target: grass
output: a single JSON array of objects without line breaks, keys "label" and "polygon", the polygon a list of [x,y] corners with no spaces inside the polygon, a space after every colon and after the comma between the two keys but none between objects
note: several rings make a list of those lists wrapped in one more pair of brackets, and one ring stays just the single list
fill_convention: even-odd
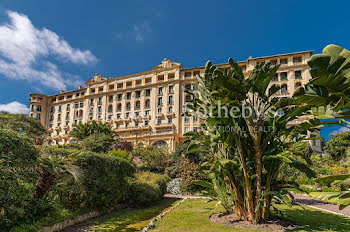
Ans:
[{"label": "grass", "polygon": [[119,210],[113,214],[103,218],[98,221],[91,221],[89,231],[106,231],[131,232],[138,231],[144,227],[148,225],[152,218],[156,216],[166,209],[176,204],[177,200],[168,198],[161,201],[152,207],[139,209],[131,209]]},{"label": "grass", "polygon": [[313,192],[309,193],[309,195],[314,198],[325,201],[335,204],[350,204],[350,199],[339,199],[337,196],[341,193],[337,192]]},{"label": "grass", "polygon": [[[249,231],[244,229],[236,229],[226,226],[212,223],[209,219],[211,213],[223,211],[222,207],[215,208],[215,202],[206,203],[205,200],[197,200],[187,200],[177,208],[167,214],[160,220],[156,224],[156,228],[151,232],[189,232],[220,231],[224,232],[227,231],[238,232]],[[298,206],[290,208],[288,206],[280,205],[276,205],[277,208],[283,212],[284,216],[298,224],[298,228],[294,230],[299,232],[308,231],[329,231],[346,232],[350,231],[350,218],[348,218],[320,211],[305,207],[305,210]],[[260,230],[248,230],[252,232],[263,232]]]},{"label": "grass", "polygon": [[25,223],[17,226],[11,229],[10,232],[33,232],[38,231],[41,227],[52,225],[56,223],[65,221],[65,220],[74,218],[74,217],[78,216],[78,213],[59,207],[55,207],[44,217],[34,221],[28,221],[28,223]]}]

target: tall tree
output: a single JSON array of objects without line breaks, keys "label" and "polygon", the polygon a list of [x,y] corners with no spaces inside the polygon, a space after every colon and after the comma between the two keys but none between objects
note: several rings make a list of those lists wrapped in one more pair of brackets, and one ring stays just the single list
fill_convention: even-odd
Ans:
[{"label": "tall tree", "polygon": [[334,159],[339,160],[345,157],[346,155],[347,150],[350,146],[350,132],[343,132],[345,133],[334,134],[336,135],[331,135],[331,140],[328,141],[325,146],[324,149],[327,153],[331,155]]},{"label": "tall tree", "polygon": [[5,112],[0,112],[0,128],[6,129],[10,129],[16,131],[29,137],[29,138],[33,138],[36,144],[42,144],[45,134],[46,130],[42,125],[39,120],[32,118],[28,117],[28,115],[22,114],[12,114]]},{"label": "tall tree", "polygon": [[[211,183],[200,181],[195,182],[208,188],[208,193],[219,200],[227,211],[236,213],[243,220],[248,220],[253,223],[257,223],[268,218],[272,200],[276,199],[291,205],[291,195],[287,189],[298,186],[294,183],[290,183],[277,181],[279,170],[283,162],[304,172],[310,177],[314,177],[315,173],[304,163],[292,159],[289,147],[297,138],[300,140],[305,138],[307,130],[318,126],[318,120],[312,119],[298,125],[290,122],[303,115],[304,108],[296,104],[295,99],[278,99],[273,96],[280,88],[275,86],[270,87],[270,83],[279,67],[264,63],[258,64],[246,79],[238,63],[229,58],[230,68],[222,70],[208,62],[205,68],[205,73],[203,77],[198,77],[198,84],[194,84],[194,89],[186,91],[193,97],[188,105],[187,114],[194,115],[205,119],[205,123],[201,126],[208,132],[188,133],[191,138],[190,152],[197,152],[208,153],[212,156],[212,160],[204,164],[200,170],[211,179]],[[277,114],[277,110],[284,110],[284,115]]]}]

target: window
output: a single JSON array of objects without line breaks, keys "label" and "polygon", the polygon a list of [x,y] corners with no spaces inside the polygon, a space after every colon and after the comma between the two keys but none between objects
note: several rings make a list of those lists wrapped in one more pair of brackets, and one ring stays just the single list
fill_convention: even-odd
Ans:
[{"label": "window", "polygon": [[98,104],[101,105],[102,103],[102,97],[99,97],[98,100]]},{"label": "window", "polygon": [[300,70],[296,70],[294,73],[295,79],[301,79],[302,77],[302,71]]},{"label": "window", "polygon": [[173,103],[173,96],[169,96],[168,99],[168,104],[172,105]]},{"label": "window", "polygon": [[98,88],[99,92],[102,92],[104,88],[103,86]]},{"label": "window", "polygon": [[168,108],[168,112],[172,112],[173,111],[173,107],[171,106],[169,107]]},{"label": "window", "polygon": [[109,85],[109,90],[113,90],[114,89],[114,85],[112,84],[113,85]]},{"label": "window", "polygon": [[189,122],[189,117],[187,116],[185,116],[184,120],[185,122]]},{"label": "window", "polygon": [[95,99],[91,98],[89,104],[90,105],[94,105],[94,100]]},{"label": "window", "polygon": [[162,119],[160,118],[157,119],[157,124],[161,124],[162,123]]},{"label": "window", "polygon": [[168,74],[168,79],[174,79],[175,78],[175,74],[171,73],[173,74]]},{"label": "window", "polygon": [[61,119],[61,114],[58,114],[58,119],[56,120],[60,121]]},{"label": "window", "polygon": [[171,84],[168,88],[168,92],[171,93],[175,92],[174,91],[174,86],[172,85]]},{"label": "window", "polygon": [[119,119],[121,118],[121,114],[117,114],[116,116],[118,120]]},{"label": "window", "polygon": [[147,120],[145,120],[144,123],[145,126],[148,126],[149,125],[149,121]]},{"label": "window", "polygon": [[149,116],[150,111],[148,110],[145,111],[145,116]]},{"label": "window", "polygon": [[125,117],[127,120],[130,116],[130,113],[128,112],[126,114],[125,112]]},{"label": "window", "polygon": [[81,109],[84,105],[83,102],[80,102],[79,105]]},{"label": "window", "polygon": [[54,111],[54,107],[52,105],[50,108],[50,113],[53,113]]},{"label": "window", "polygon": [[131,87],[132,86],[132,82],[130,81],[126,83],[127,88],[128,87]]},{"label": "window", "polygon": [[164,75],[159,75],[158,77],[158,81],[164,81]]},{"label": "window", "polygon": [[127,121],[125,124],[125,128],[128,128],[129,127],[129,123]]},{"label": "window", "polygon": [[131,109],[131,105],[129,101],[126,105],[126,110],[130,110]]},{"label": "window", "polygon": [[159,87],[158,89],[158,93],[159,95],[163,94],[163,87]]},{"label": "window", "polygon": [[113,102],[113,96],[109,96],[108,100],[110,103]]},{"label": "window", "polygon": [[158,106],[161,106],[162,104],[162,97],[159,97],[158,100]]},{"label": "window", "polygon": [[70,104],[67,104],[66,111],[70,111]]},{"label": "window", "polygon": [[98,113],[101,113],[102,111],[102,107],[100,106],[98,106]]},{"label": "window", "polygon": [[75,103],[74,105],[75,109],[78,109],[79,105],[79,103]]},{"label": "window", "polygon": [[301,86],[302,86],[301,82],[297,82],[295,85],[295,88],[297,88]]},{"label": "window", "polygon": [[192,73],[191,75],[191,72],[185,72],[185,77],[187,78],[191,77]]},{"label": "window", "polygon": [[120,101],[122,100],[122,94],[118,94],[117,100]]},{"label": "window", "polygon": [[112,119],[112,115],[108,115],[108,120],[111,120]]},{"label": "window", "polygon": [[293,59],[293,63],[301,63],[301,57],[294,57]]},{"label": "window", "polygon": [[278,81],[278,77],[276,73],[275,75],[272,79],[272,81]]},{"label": "window", "polygon": [[110,105],[108,107],[108,112],[111,113],[113,112],[113,107],[114,106]]},{"label": "window", "polygon": [[280,75],[280,80],[282,81],[287,80],[287,72],[281,72]]},{"label": "window", "polygon": [[193,132],[197,133],[198,132],[198,128],[197,127],[193,127]]},{"label": "window", "polygon": [[31,111],[34,111],[34,105],[31,105],[30,109],[31,107]]},{"label": "window", "polygon": [[288,63],[287,59],[281,59],[280,62],[281,65],[286,65]]},{"label": "window", "polygon": [[138,117],[140,113],[141,112],[137,111],[134,113],[136,118],[137,117]]},{"label": "window", "polygon": [[198,121],[198,117],[197,116],[193,116],[193,121],[196,122]]},{"label": "window", "polygon": [[135,127],[138,127],[139,123],[138,121],[135,121]]},{"label": "window", "polygon": [[54,115],[50,115],[49,120],[52,121],[54,120]]},{"label": "window", "polygon": [[195,77],[199,76],[200,75],[200,71],[194,71],[193,74]]},{"label": "window", "polygon": [[130,100],[131,98],[131,93],[127,93],[126,96],[127,100]]},{"label": "window", "polygon": [[122,104],[120,103],[118,103],[117,106],[117,112],[120,112],[122,108]]},{"label": "window", "polygon": [[145,108],[149,108],[150,106],[150,100],[146,100],[145,103]]},{"label": "window", "polygon": [[141,91],[136,91],[136,95],[135,93],[136,97],[136,98],[140,98],[141,95]]},{"label": "window", "polygon": [[168,123],[172,123],[172,117],[169,117],[168,119]]},{"label": "window", "polygon": [[185,90],[191,90],[191,84],[186,84],[185,86]]},{"label": "window", "polygon": [[149,89],[148,89],[147,88],[145,96],[146,95],[148,98],[151,94],[151,90]]},{"label": "window", "polygon": [[158,114],[161,114],[162,110],[162,108],[158,108],[157,111]]},{"label": "window", "polygon": [[37,114],[36,117],[39,121],[41,119],[41,115],[39,114]]},{"label": "window", "polygon": [[186,128],[185,126],[184,131],[186,134],[189,130],[189,128],[187,127]]},{"label": "window", "polygon": [[37,107],[37,112],[41,112],[41,106],[39,104]]},{"label": "window", "polygon": [[284,115],[284,111],[282,110],[278,110],[277,113],[279,116],[283,116]]},{"label": "window", "polygon": [[281,88],[281,93],[285,93],[283,94],[288,93],[288,89],[287,85],[282,85]]},{"label": "window", "polygon": [[138,109],[140,109],[140,101],[137,101],[136,104],[135,108]]}]

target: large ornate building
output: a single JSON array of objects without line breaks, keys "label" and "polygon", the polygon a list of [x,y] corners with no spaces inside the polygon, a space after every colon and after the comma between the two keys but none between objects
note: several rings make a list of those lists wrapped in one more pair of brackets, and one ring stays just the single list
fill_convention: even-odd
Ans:
[{"label": "large ornate building", "polygon": [[[66,92],[61,90],[59,94],[48,96],[36,93],[30,94],[30,116],[39,119],[49,132],[47,139],[47,144],[64,144],[70,141],[69,133],[76,124],[95,120],[109,123],[116,131],[120,137],[135,144],[142,143],[149,145],[166,144],[172,151],[182,139],[185,132],[198,130],[200,123],[200,118],[182,116],[184,104],[190,98],[184,91],[191,87],[191,83],[195,82],[197,74],[203,74],[205,67],[185,68],[179,63],[164,59],[161,63],[149,71],[124,76],[107,78],[97,74],[91,79],[86,82],[86,87],[79,86],[77,90]],[[250,57],[246,60],[239,63],[247,76],[252,71],[255,65],[263,61],[281,65],[276,76],[271,84],[277,84],[281,86],[281,90],[277,93],[276,97],[290,97],[296,88],[307,83],[311,78],[307,62],[313,51],[305,51],[285,54],[254,58]],[[320,141],[312,141],[311,145],[316,149],[320,149]],[[219,64],[223,68],[228,67],[228,64]]]}]

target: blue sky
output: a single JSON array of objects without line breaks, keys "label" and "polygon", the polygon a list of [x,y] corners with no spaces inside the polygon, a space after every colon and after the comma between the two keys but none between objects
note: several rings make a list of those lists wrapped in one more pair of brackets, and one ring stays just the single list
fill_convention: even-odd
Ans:
[{"label": "blue sky", "polygon": [[[350,20],[348,16],[350,1],[287,1],[149,1],[96,1],[78,0],[70,1],[64,0],[56,1],[38,0],[34,1],[2,0],[0,4],[0,109],[9,109],[25,112],[29,93],[38,92],[49,94],[57,93],[60,89],[71,90],[92,77],[95,72],[107,77],[123,75],[148,70],[159,63],[165,57],[181,63],[185,67],[202,66],[209,59],[216,63],[226,62],[229,56],[237,60],[243,60],[250,56],[254,57],[305,50],[314,50],[318,54],[327,44],[334,43],[350,49]],[[328,135],[330,131],[338,128],[325,129],[323,135]]]}]

